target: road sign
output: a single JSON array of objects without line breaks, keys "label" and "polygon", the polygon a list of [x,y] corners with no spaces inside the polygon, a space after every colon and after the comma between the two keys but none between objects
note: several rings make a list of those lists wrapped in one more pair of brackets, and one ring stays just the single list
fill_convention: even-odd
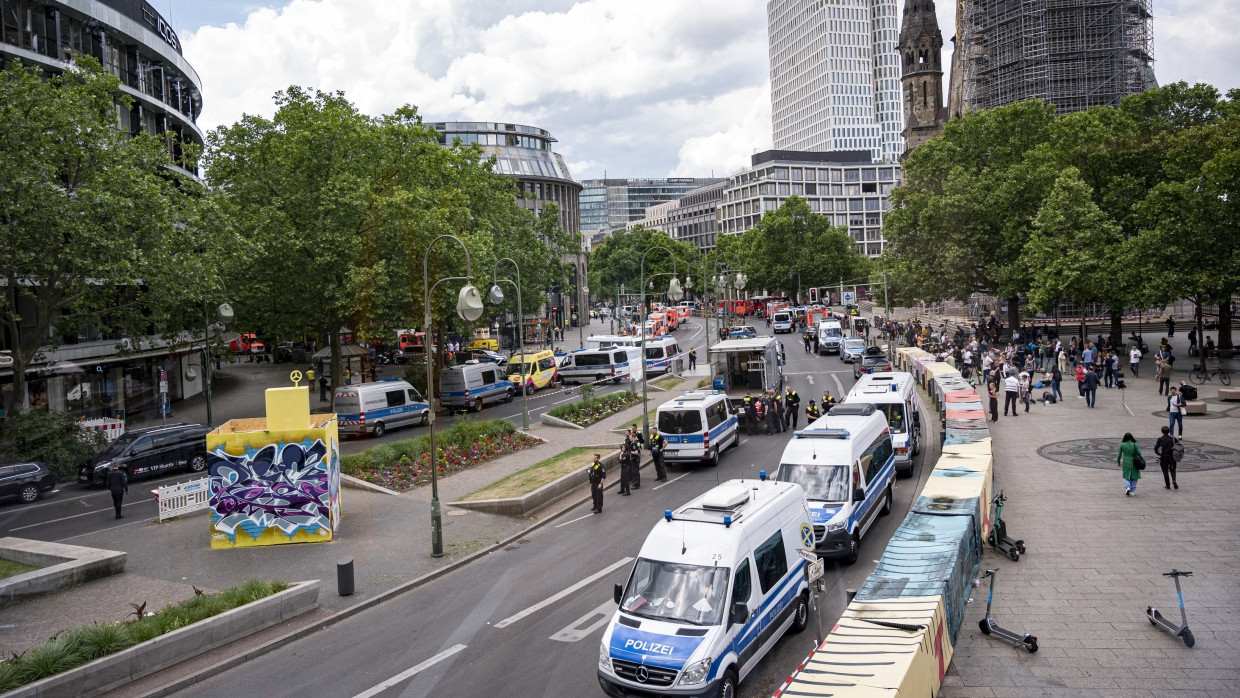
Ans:
[{"label": "road sign", "polygon": [[798,548],[797,550],[799,555],[805,560],[810,563],[817,562],[819,558],[814,551]]},{"label": "road sign", "polygon": [[818,560],[805,566],[805,571],[806,579],[811,582],[822,577],[824,572],[824,564],[822,560]]},{"label": "road sign", "polygon": [[846,291],[842,293],[842,304],[851,304],[855,302],[855,296],[854,292]]}]

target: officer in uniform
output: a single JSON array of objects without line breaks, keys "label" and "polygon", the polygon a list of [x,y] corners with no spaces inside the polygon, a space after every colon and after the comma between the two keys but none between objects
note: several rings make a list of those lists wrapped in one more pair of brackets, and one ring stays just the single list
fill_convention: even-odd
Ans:
[{"label": "officer in uniform", "polygon": [[836,399],[830,394],[829,390],[824,390],[821,406],[821,408],[824,413],[829,411],[832,407],[836,405]]},{"label": "officer in uniform", "polygon": [[785,400],[787,421],[792,430],[796,430],[799,417],[799,408],[800,402],[799,395],[791,387],[787,387]]},{"label": "officer in uniform", "polygon": [[756,402],[748,392],[747,392],[743,402],[749,429],[749,435],[755,435],[757,430],[758,422]]},{"label": "officer in uniform", "polygon": [[664,450],[666,446],[666,439],[655,429],[651,429],[650,448],[656,472],[656,481],[667,481],[667,476],[664,463]]},{"label": "officer in uniform", "polygon": [[818,407],[812,398],[808,403],[806,409],[807,425],[818,419],[821,415]]},{"label": "officer in uniform", "polygon": [[761,398],[765,420],[766,429],[765,434],[770,435],[777,432],[776,421],[776,413],[775,404],[771,397],[768,393]]},{"label": "officer in uniform", "polygon": [[603,494],[606,471],[605,467],[601,462],[599,454],[593,454],[593,462],[588,466],[587,471],[589,479],[591,497],[593,504],[592,513],[601,513],[603,504]]},{"label": "officer in uniform", "polygon": [[642,433],[635,425],[629,429],[632,438],[631,475],[631,489],[640,489],[640,468],[641,452],[643,445]]},{"label": "officer in uniform", "polygon": [[631,432],[628,432],[622,445],[620,455],[621,471],[619,487],[619,495],[628,497],[631,493],[630,488],[633,466],[633,460],[635,460],[635,449],[636,445],[633,439]]},{"label": "officer in uniform", "polygon": [[784,420],[785,418],[782,397],[773,387],[770,392],[770,405],[772,409],[774,419],[774,423],[777,433],[783,433],[785,429],[785,425]]}]

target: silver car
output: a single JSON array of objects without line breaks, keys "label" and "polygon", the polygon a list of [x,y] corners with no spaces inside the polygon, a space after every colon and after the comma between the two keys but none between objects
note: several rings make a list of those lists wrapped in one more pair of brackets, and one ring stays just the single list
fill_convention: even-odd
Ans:
[{"label": "silver car", "polygon": [[841,361],[848,363],[853,363],[859,360],[861,356],[865,353],[867,346],[866,341],[862,339],[852,338],[844,340],[841,346],[840,355]]}]

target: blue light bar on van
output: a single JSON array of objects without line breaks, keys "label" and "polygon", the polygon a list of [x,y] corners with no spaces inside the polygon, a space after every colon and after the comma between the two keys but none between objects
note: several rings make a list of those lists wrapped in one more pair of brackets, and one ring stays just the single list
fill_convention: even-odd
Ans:
[{"label": "blue light bar on van", "polygon": [[394,382],[399,380],[403,380],[403,378],[391,377],[385,377],[377,379],[380,381],[389,382]]},{"label": "blue light bar on van", "polygon": [[767,473],[764,469],[759,472],[759,477],[761,481],[766,481],[767,479]]},{"label": "blue light bar on van", "polygon": [[723,522],[726,528],[731,526],[732,520],[732,515],[725,515],[723,518]]},{"label": "blue light bar on van", "polygon": [[822,429],[809,429],[794,432],[794,438],[806,438],[833,439],[848,440],[851,436],[850,431],[843,429],[838,429],[824,428]]},{"label": "blue light bar on van", "polygon": [[673,520],[673,513],[671,509],[665,510],[664,514],[665,520],[669,522]]}]

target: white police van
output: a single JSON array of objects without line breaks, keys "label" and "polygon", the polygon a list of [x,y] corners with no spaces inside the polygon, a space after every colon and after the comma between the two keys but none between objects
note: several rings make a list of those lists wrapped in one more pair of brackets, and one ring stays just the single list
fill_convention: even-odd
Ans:
[{"label": "white police van", "polygon": [[841,403],[803,430],[796,432],[781,456],[778,477],[780,481],[796,483],[805,489],[815,532],[817,553],[823,557],[842,558],[848,565],[856,561],[862,538],[879,516],[889,513],[892,506],[894,471],[894,457],[886,416],[869,403]]},{"label": "white police van", "polygon": [[643,373],[643,363],[640,348],[628,346],[612,346],[608,348],[594,350],[588,349],[579,350],[569,353],[566,361],[559,369],[559,375],[564,383],[578,383],[601,382],[609,379],[614,383],[619,383],[623,378],[640,379]]},{"label": "white police van", "polygon": [[440,373],[440,402],[443,407],[453,409],[465,408],[476,412],[481,411],[486,404],[497,402],[511,402],[516,390],[514,384],[509,380],[505,369],[494,362],[480,362],[476,360],[469,360],[465,364],[445,367]]},{"label": "white police van", "polygon": [[585,339],[585,349],[605,349],[614,346],[626,347],[631,346],[635,347],[640,345],[640,337],[627,335],[591,335]]},{"label": "white police van", "polygon": [[695,391],[685,392],[681,397],[665,403],[658,408],[656,418],[656,430],[668,441],[663,456],[666,463],[681,463],[704,464],[714,467],[718,465],[721,452],[739,443],[738,415],[725,394],[716,390],[711,392]]},{"label": "white police van", "polygon": [[863,375],[844,399],[845,403],[870,403],[886,415],[891,434],[895,463],[897,476],[908,477],[913,474],[914,462],[912,458],[920,452],[920,424],[919,401],[912,373],[904,372],[885,372]]},{"label": "white police van", "polygon": [[389,429],[416,424],[425,426],[429,421],[429,405],[413,386],[402,380],[388,378],[374,382],[338,387],[334,394],[334,408],[337,413],[340,432],[345,435],[359,435],[370,433],[377,437],[381,436]]},{"label": "white police van", "polygon": [[821,355],[833,352],[839,354],[844,337],[843,330],[840,322],[836,319],[825,319],[820,321],[817,328],[818,343],[817,352]]},{"label": "white police van", "polygon": [[797,484],[762,480],[726,481],[673,512],[669,509],[647,537],[626,585],[616,585],[614,595],[619,607],[603,636],[599,652],[597,675],[604,693],[617,698],[637,696],[736,697],[739,684],[786,631],[801,632],[809,620],[809,591],[803,570],[805,562],[799,551],[810,551],[815,541],[803,490]]},{"label": "white police van", "polygon": [[773,313],[772,318],[773,333],[779,333],[783,332],[788,333],[792,332],[793,328],[791,311],[784,310]]},{"label": "white police van", "polygon": [[646,371],[650,374],[662,374],[670,371],[678,373],[683,370],[684,359],[677,342],[674,338],[664,337],[660,338],[647,339],[645,345]]}]

